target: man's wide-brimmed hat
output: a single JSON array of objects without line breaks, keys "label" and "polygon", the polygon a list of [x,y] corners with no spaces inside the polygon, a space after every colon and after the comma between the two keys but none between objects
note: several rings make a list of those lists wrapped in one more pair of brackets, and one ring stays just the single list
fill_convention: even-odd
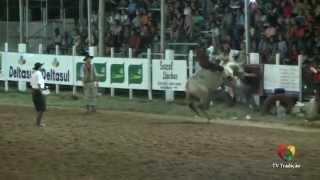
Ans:
[{"label": "man's wide-brimmed hat", "polygon": [[93,56],[91,56],[87,54],[87,56],[86,54],[83,60],[84,61],[85,61],[90,58],[91,59],[93,59]]},{"label": "man's wide-brimmed hat", "polygon": [[33,68],[34,70],[38,70],[40,68],[42,68],[40,67],[44,64],[42,63],[36,62],[38,63],[35,63]]}]

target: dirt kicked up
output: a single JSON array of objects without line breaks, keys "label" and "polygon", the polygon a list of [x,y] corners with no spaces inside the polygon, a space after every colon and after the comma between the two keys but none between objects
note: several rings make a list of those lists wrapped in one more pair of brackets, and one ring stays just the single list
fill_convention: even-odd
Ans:
[{"label": "dirt kicked up", "polygon": [[[320,132],[311,132],[307,130],[291,130],[231,125],[216,123],[208,124],[194,121],[190,118],[163,116],[139,113],[100,111],[95,114],[87,115],[80,109],[50,109],[45,115],[46,128],[36,128],[33,109],[29,107],[2,106],[0,108],[0,180],[116,180],[230,180],[237,179],[250,180],[279,179],[320,180]],[[297,151],[293,164],[300,164],[301,168],[292,169],[278,168],[272,168],[275,163],[286,163],[279,158],[276,153],[277,146],[283,143],[291,144],[296,147]]]}]

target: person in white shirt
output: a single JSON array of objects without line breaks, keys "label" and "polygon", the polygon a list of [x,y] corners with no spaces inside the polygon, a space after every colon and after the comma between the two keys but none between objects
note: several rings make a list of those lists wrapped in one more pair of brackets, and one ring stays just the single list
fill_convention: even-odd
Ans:
[{"label": "person in white shirt", "polygon": [[44,79],[40,70],[43,64],[36,62],[33,69],[34,70],[31,77],[30,82],[32,89],[32,98],[35,109],[37,112],[36,125],[40,127],[44,127],[44,125],[42,122],[43,113],[46,111],[46,98],[44,94],[41,91],[45,89],[44,80]]}]

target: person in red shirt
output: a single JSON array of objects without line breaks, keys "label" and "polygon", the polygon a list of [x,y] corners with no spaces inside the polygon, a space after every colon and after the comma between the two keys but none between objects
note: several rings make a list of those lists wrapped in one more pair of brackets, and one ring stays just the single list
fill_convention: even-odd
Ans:
[{"label": "person in red shirt", "polygon": [[293,7],[291,3],[289,2],[291,1],[286,0],[288,1],[284,1],[282,5],[283,16],[286,18],[291,18],[293,14]]},{"label": "person in red shirt", "polygon": [[138,53],[140,49],[141,45],[141,37],[138,31],[137,30],[133,30],[132,34],[129,39],[128,42],[129,48],[132,48],[133,52],[133,54],[135,57]]}]

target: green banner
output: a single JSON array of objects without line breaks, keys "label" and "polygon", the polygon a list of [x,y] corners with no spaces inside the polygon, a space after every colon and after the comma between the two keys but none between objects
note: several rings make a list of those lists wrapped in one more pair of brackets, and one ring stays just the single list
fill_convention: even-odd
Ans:
[{"label": "green banner", "polygon": [[124,83],[125,76],[124,71],[124,64],[112,64],[111,67],[111,83]]},{"label": "green banner", "polygon": [[[96,76],[98,81],[101,82],[105,82],[106,80],[106,64],[104,63],[96,63],[92,64],[94,65],[96,72]],[[84,63],[77,63],[76,66],[76,77],[77,81],[81,81],[83,78],[83,71]]]},{"label": "green banner", "polygon": [[141,84],[143,81],[143,65],[130,65],[129,68],[129,84]]}]

